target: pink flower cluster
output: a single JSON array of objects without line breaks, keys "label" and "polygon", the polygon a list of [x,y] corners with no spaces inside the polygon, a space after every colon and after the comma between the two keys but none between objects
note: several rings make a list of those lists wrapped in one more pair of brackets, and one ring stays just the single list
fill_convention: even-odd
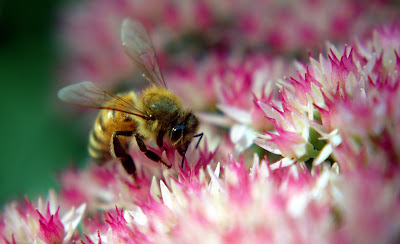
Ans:
[{"label": "pink flower cluster", "polygon": [[206,55],[205,51],[213,50],[221,54],[229,53],[233,48],[236,52],[255,51],[267,51],[271,53],[288,56],[303,55],[313,48],[321,48],[325,40],[340,41],[349,39],[349,35],[360,34],[379,21],[388,21],[396,16],[396,10],[380,1],[365,2],[357,0],[346,1],[318,0],[292,0],[288,1],[272,0],[258,0],[249,2],[245,0],[230,1],[226,0],[170,1],[151,0],[145,1],[117,0],[90,0],[71,3],[62,13],[60,20],[61,38],[64,42],[63,57],[60,67],[60,79],[65,82],[72,83],[82,80],[88,80],[99,83],[117,82],[121,79],[129,79],[134,68],[120,47],[119,30],[122,19],[129,17],[141,21],[150,32],[162,68],[169,68],[195,62]]},{"label": "pink flower cluster", "polygon": [[[165,65],[165,79],[169,88],[181,97],[187,105],[193,108],[200,119],[204,137],[198,149],[193,142],[189,148],[182,168],[180,155],[170,146],[152,148],[171,168],[153,162],[132,146],[129,152],[137,166],[138,176],[136,185],[116,159],[102,166],[90,162],[85,169],[67,169],[60,174],[60,193],[50,192],[47,200],[38,199],[36,204],[29,202],[8,204],[0,216],[0,243],[79,243],[96,244],[121,243],[400,243],[400,109],[396,108],[400,101],[400,22],[379,26],[354,38],[347,36],[354,30],[363,31],[369,24],[370,7],[356,1],[254,1],[250,3],[238,0],[235,6],[228,1],[167,2],[151,0],[158,5],[149,5],[144,1],[86,1],[84,7],[74,6],[65,16],[68,42],[76,48],[70,59],[83,75],[90,66],[93,72],[86,77],[99,81],[116,82],[132,71],[119,45],[119,25],[123,17],[137,17],[148,27],[164,61],[173,62],[171,66]],[[184,36],[188,32],[197,32],[207,36],[207,54],[200,60],[171,55],[166,47]],[[327,44],[327,52],[306,61],[287,60],[297,51],[321,45],[324,39],[340,40],[351,39],[347,44]],[[246,49],[269,44],[279,55],[272,56],[261,51],[246,53]],[[193,50],[181,43],[184,55],[191,55]],[[386,1],[376,1],[375,5],[387,10]],[[221,32],[222,37],[209,35],[213,31]],[[380,14],[390,17],[392,10]],[[93,45],[78,45],[96,40]],[[225,22],[233,16],[232,24]],[[240,41],[231,35],[240,35]],[[212,45],[223,42],[226,46]],[[99,14],[104,18],[92,18]]]},{"label": "pink flower cluster", "polygon": [[[282,85],[280,104],[258,102],[266,114],[273,123],[277,133],[268,132],[255,142],[259,145],[269,151],[281,154],[285,158],[305,161],[314,158],[314,166],[328,159],[349,161],[347,153],[364,154],[363,165],[370,159],[372,164],[377,158],[384,161],[383,167],[395,166],[399,157],[398,152],[400,144],[397,137],[400,128],[397,122],[400,118],[395,106],[399,99],[399,86],[400,78],[398,70],[400,66],[399,49],[399,23],[389,26],[379,28],[374,31],[371,38],[364,41],[356,41],[352,46],[348,45],[343,47],[341,51],[337,50],[334,46],[330,46],[328,57],[320,55],[319,60],[310,59],[310,65],[300,65],[297,77],[293,77],[280,81]],[[342,167],[353,167],[361,162],[345,162]],[[341,158],[342,150],[345,151],[346,156]],[[321,140],[326,145],[321,145]],[[383,151],[383,155],[378,154]]]},{"label": "pink flower cluster", "polygon": [[0,230],[2,234],[1,242],[13,244],[20,243],[35,243],[39,244],[58,243],[70,243],[73,239],[77,238],[77,234],[76,229],[84,215],[86,205],[83,204],[76,208],[64,208],[60,209],[60,203],[56,195],[53,191],[50,191],[48,199],[45,202],[40,196],[36,204],[32,203],[25,199],[25,203],[12,203],[6,207],[4,212],[1,217],[2,223],[1,221]]}]

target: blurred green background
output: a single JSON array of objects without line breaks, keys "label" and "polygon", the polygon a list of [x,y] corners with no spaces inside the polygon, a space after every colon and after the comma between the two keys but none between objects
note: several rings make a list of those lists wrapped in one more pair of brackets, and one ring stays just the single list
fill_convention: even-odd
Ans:
[{"label": "blurred green background", "polygon": [[55,30],[57,23],[57,14],[60,8],[60,1],[47,0],[35,1],[10,1],[0,1],[0,102],[1,114],[0,127],[1,131],[0,150],[0,201],[1,205],[8,201],[20,198],[26,195],[33,201],[38,194],[46,196],[50,187],[56,187],[57,175],[60,170],[84,158],[86,148],[82,139],[87,135],[80,135],[79,123],[63,121],[60,116],[62,112],[61,105],[56,96],[56,91],[62,84],[56,81],[55,70],[57,64],[56,53]]}]

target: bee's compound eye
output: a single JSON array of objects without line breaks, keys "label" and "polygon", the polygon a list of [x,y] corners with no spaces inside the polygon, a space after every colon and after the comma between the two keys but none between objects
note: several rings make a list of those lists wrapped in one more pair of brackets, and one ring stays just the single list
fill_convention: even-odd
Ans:
[{"label": "bee's compound eye", "polygon": [[185,126],[182,124],[178,125],[176,125],[176,126],[172,128],[171,134],[170,138],[172,143],[175,144],[181,139],[183,135],[183,131]]}]

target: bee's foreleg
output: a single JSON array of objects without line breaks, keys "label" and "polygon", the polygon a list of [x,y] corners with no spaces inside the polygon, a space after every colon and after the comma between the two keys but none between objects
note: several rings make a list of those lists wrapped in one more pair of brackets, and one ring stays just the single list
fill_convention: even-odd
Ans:
[{"label": "bee's foreleg", "polygon": [[133,135],[133,131],[115,131],[112,135],[112,152],[115,156],[122,164],[126,172],[134,178],[136,184],[137,180],[136,169],[136,167],[132,158],[126,151],[126,150],[119,139],[118,140],[118,136],[126,136],[128,137]]},{"label": "bee's foreleg", "polygon": [[148,150],[142,138],[139,134],[135,134],[135,138],[138,146],[141,151],[150,159],[156,162],[159,162],[166,166],[167,168],[171,168],[173,166],[168,164],[167,164],[161,160],[160,156],[159,156],[154,152],[150,150]]},{"label": "bee's foreleg", "polygon": [[164,130],[160,130],[158,133],[156,141],[158,147],[161,147],[159,148],[163,147],[163,138],[165,134],[165,131]]}]

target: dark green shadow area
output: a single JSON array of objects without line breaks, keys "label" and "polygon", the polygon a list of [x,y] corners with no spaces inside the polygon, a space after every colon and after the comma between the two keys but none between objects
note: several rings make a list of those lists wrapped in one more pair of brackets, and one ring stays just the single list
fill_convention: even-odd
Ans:
[{"label": "dark green shadow area", "polygon": [[84,154],[85,146],[76,124],[71,126],[69,122],[62,120],[57,112],[59,106],[54,87],[56,87],[54,72],[56,60],[54,40],[55,12],[60,2],[47,0],[45,1],[7,1],[0,4],[0,112],[1,116],[0,123],[1,134],[0,141],[0,204],[27,195],[31,200],[35,200],[38,194],[46,196],[49,188],[55,188],[57,175],[61,169],[82,158]]}]

